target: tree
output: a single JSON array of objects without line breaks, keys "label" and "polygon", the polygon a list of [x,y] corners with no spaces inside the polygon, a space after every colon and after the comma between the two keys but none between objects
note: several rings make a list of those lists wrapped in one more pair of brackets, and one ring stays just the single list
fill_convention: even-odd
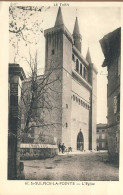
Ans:
[{"label": "tree", "polygon": [[[45,127],[54,126],[56,123],[45,123],[43,115],[44,115],[43,111],[46,110],[49,112],[53,109],[52,100],[56,101],[53,94],[53,97],[50,92],[54,93],[56,94],[60,92],[56,91],[52,87],[56,82],[60,82],[59,69],[60,69],[59,65],[46,71],[46,74],[43,76],[38,76],[37,71],[37,51],[33,58],[31,52],[29,52],[29,59],[21,55],[21,51],[24,49],[20,47],[23,43],[23,47],[27,47],[27,51],[33,45],[35,51],[35,45],[37,44],[39,36],[43,31],[42,27],[41,27],[43,20],[40,20],[39,16],[42,11],[46,11],[50,7],[46,7],[40,6],[42,7],[20,6],[10,6],[9,11],[9,26],[10,38],[9,36],[10,44],[10,48],[11,46],[15,49],[11,53],[14,54],[14,63],[18,63],[17,56],[21,58],[25,59],[31,70],[27,81],[23,83],[22,94],[22,106],[21,113],[24,114],[24,126],[23,130],[21,134],[25,136],[25,132],[28,134],[32,132],[32,128],[37,127]],[[19,178],[19,174],[20,172],[19,168],[20,160],[20,132],[18,132],[16,137],[17,141],[17,147],[15,151],[10,150],[15,154],[14,159],[10,159],[15,162],[16,166],[15,168],[17,173],[16,177]],[[30,142],[34,141],[30,136]],[[42,140],[41,133],[39,139]],[[57,106],[56,109],[60,109]],[[26,139],[28,140],[28,135]],[[40,114],[40,117],[37,115]],[[10,51],[11,52],[11,48]]]},{"label": "tree", "polygon": [[[49,84],[53,83],[58,79],[56,79],[50,83],[48,83],[49,78],[53,73],[55,69],[50,71],[49,71],[47,75],[38,77],[37,74],[37,51],[35,52],[35,56],[32,56],[31,52],[29,50],[29,59],[26,57],[21,56],[20,53],[22,49],[21,47],[20,49],[20,43],[24,42],[24,47],[26,47],[32,45],[35,47],[36,43],[37,45],[39,34],[44,32],[41,26],[43,21],[40,17],[41,12],[46,11],[51,7],[37,6],[10,6],[9,9],[9,24],[10,40],[10,44],[15,50],[14,55],[14,62],[18,62],[16,58],[19,54],[22,60],[23,58],[29,66],[30,72],[28,76],[28,86],[29,84],[28,89],[23,90],[22,93],[23,109],[25,106],[25,113],[26,123],[24,129],[25,132],[28,132],[28,129],[31,128],[30,125],[33,116],[33,126],[35,121],[36,125],[37,123],[41,123],[45,122],[41,119],[41,121],[37,120],[36,116],[34,117],[35,113],[34,110],[38,109],[39,106],[41,108],[49,109],[51,108],[47,100],[46,99],[46,94],[48,89],[46,89]],[[44,96],[44,91],[45,93],[45,99]],[[47,98],[48,100],[48,96],[47,94]],[[44,103],[45,101],[45,105],[44,107]],[[27,98],[26,100],[25,97]],[[39,104],[40,101],[40,106]]]},{"label": "tree", "polygon": [[42,6],[38,7],[39,6],[10,6],[9,9],[9,34],[10,50],[14,58],[14,63],[18,62],[18,58],[20,57],[20,58],[22,57],[21,52],[22,48],[21,47],[23,44],[23,47],[27,47],[27,50],[29,50],[29,47],[32,46],[36,46],[39,40],[40,35],[43,33],[42,24],[43,24],[43,20],[42,15],[41,13],[46,11],[51,7],[46,7]]},{"label": "tree", "polygon": [[[34,60],[32,57],[30,52],[29,56],[30,54],[30,60],[25,59],[30,67],[31,71],[28,80],[23,83],[22,94],[22,138],[23,142],[27,142],[27,139],[30,143],[30,134],[33,128],[42,128],[46,129],[54,127],[58,123],[54,121],[49,122],[49,121],[50,120],[46,121],[46,117],[44,116],[44,112],[48,114],[49,116],[53,109],[60,109],[59,107],[54,105],[54,102],[57,101],[57,94],[62,92],[59,90],[54,90],[54,85],[57,83],[61,84],[60,71],[60,66],[54,67],[52,66],[53,62],[51,64],[50,69],[46,71],[44,75],[42,75],[38,76],[37,71],[37,52],[36,52]],[[33,134],[32,138],[34,136],[34,132]],[[29,139],[26,138],[29,137]],[[41,133],[40,136],[41,138]]]},{"label": "tree", "polygon": [[10,33],[14,33],[18,38],[22,38],[24,41],[31,42],[28,39],[27,35],[25,35],[28,31],[28,34],[30,30],[32,34],[32,32],[37,34],[36,31],[40,30],[42,33],[44,29],[40,28],[43,21],[44,20],[38,21],[37,18],[33,18],[33,15],[34,17],[37,13],[37,17],[39,17],[39,13],[42,13],[40,12],[45,11],[51,7],[47,7],[41,6],[42,7],[32,6],[10,6],[9,9],[9,31]]}]

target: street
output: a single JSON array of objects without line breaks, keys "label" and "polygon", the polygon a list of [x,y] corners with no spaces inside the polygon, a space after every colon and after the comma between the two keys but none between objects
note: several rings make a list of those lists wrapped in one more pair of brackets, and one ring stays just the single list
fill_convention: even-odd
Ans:
[{"label": "street", "polygon": [[72,152],[72,153],[59,154],[59,155],[53,158],[42,160],[27,160],[23,161],[24,163],[25,179],[30,180],[50,180],[59,181],[57,180],[64,181],[118,181],[119,179],[119,171],[118,166],[112,164],[108,162],[108,156],[107,152],[80,152],[76,153]]}]

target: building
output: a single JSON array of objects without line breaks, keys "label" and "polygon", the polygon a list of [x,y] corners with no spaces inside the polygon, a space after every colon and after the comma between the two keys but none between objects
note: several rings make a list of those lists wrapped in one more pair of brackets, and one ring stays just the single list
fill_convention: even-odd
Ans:
[{"label": "building", "polygon": [[107,138],[107,124],[103,124],[99,123],[101,124],[97,124],[97,141],[96,139],[97,143],[97,150],[107,150],[108,149]]},{"label": "building", "polygon": [[18,178],[20,173],[19,169],[20,163],[20,137],[21,119],[21,90],[22,82],[25,78],[25,75],[23,69],[17,64],[9,64],[9,93],[8,91],[9,99],[9,117],[8,115],[9,122],[8,127],[9,125],[8,134],[8,179],[16,179]]},{"label": "building", "polygon": [[101,47],[105,57],[102,67],[107,67],[108,73],[107,95],[108,117],[107,115],[108,121],[108,130],[107,128],[108,136],[108,148],[109,156],[112,161],[118,160],[119,158],[119,150],[120,130],[120,78],[121,54],[121,28],[119,28],[114,31],[104,36],[100,41]]},{"label": "building", "polygon": [[[57,144],[64,143],[66,147],[71,147],[75,150],[83,150],[96,149],[96,117],[97,95],[97,70],[94,64],[92,63],[89,48],[87,52],[86,58],[83,57],[81,49],[82,39],[79,29],[78,18],[76,17],[74,29],[72,35],[69,31],[64,24],[62,15],[61,8],[59,8],[56,19],[54,27],[51,28],[44,31],[45,41],[46,39],[45,52],[45,76],[50,75],[49,78],[50,83],[54,82],[48,88],[47,97],[45,93],[45,100],[48,100],[48,104],[52,104],[52,108],[50,111],[46,109],[44,111],[44,117],[45,123],[49,124],[55,124],[48,128],[44,127],[36,128],[34,132],[34,142],[38,141],[39,134],[44,136],[41,142],[45,143],[50,142],[50,139],[44,139],[50,135],[52,135]],[[39,118],[41,117],[40,110],[39,113]],[[56,82],[52,81],[56,80]],[[52,72],[52,74],[49,73]]]}]

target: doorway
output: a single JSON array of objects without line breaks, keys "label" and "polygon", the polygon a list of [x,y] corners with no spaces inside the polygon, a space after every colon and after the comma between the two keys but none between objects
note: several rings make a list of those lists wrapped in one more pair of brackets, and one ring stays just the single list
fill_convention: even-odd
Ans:
[{"label": "doorway", "polygon": [[83,151],[84,149],[84,140],[82,132],[81,131],[78,133],[77,140],[77,150]]}]

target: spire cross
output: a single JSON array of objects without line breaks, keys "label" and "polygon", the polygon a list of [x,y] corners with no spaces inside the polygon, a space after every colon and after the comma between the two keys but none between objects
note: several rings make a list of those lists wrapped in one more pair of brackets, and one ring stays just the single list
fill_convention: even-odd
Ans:
[{"label": "spire cross", "polygon": [[77,7],[76,10],[76,16],[77,18],[78,11]]}]

